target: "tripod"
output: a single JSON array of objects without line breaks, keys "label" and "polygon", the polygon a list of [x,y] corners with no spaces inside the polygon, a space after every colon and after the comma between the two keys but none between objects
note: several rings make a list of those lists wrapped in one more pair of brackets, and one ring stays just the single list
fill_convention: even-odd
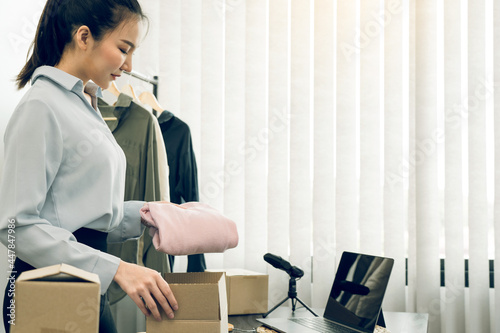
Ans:
[{"label": "tripod", "polygon": [[296,282],[297,278],[295,277],[290,276],[289,285],[288,296],[278,304],[269,311],[267,313],[263,314],[263,318],[265,318],[272,312],[289,299],[291,300],[292,306],[292,314],[295,310],[297,301],[301,304],[309,311],[315,316],[318,317],[318,315],[302,301],[297,297],[297,293]]}]

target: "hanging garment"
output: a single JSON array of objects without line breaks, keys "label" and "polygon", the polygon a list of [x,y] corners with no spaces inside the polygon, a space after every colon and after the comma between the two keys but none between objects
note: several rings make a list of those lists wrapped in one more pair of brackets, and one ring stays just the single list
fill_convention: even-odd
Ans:
[{"label": "hanging garment", "polygon": [[141,209],[142,223],[149,227],[149,231],[153,238],[153,243],[156,249],[165,253],[176,255],[182,255],[204,253],[221,253],[228,249],[236,247],[238,243],[238,235],[236,225],[233,221],[223,215],[215,209],[207,204],[196,202],[190,202],[179,205],[168,202],[151,202],[145,204]]},{"label": "hanging garment", "polygon": [[[192,145],[191,133],[188,125],[172,113],[165,110],[159,115],[158,120],[162,133],[167,153],[169,168],[170,202],[180,204],[186,202],[199,201],[199,194],[196,159]],[[205,259],[203,254],[188,255],[188,263],[187,272],[201,272],[205,271],[206,267]],[[174,257],[169,254],[170,266],[173,267]]]},{"label": "hanging garment", "polygon": [[[162,200],[160,178],[167,178],[168,175],[160,174],[159,161],[160,161],[156,125],[157,119],[148,111],[133,101],[133,98],[124,94],[120,94],[114,106],[107,105],[101,98],[98,103],[99,109],[108,126],[116,140],[125,153],[127,164],[125,184],[125,198],[136,198],[142,201],[155,201]],[[160,272],[170,272],[167,257],[162,253],[156,251],[152,245],[152,239],[148,232],[144,232],[140,240],[108,245],[108,252],[119,256],[125,261],[136,263],[142,263],[147,267],[154,269]],[[110,286],[109,295],[110,304],[114,304],[126,295],[116,283]]]},{"label": "hanging garment", "polygon": [[193,148],[190,130],[187,124],[177,117],[168,111],[163,111],[158,118],[158,122],[160,126],[166,150],[169,167],[170,200],[172,203],[181,204],[182,202],[199,201],[197,170],[197,166]]}]

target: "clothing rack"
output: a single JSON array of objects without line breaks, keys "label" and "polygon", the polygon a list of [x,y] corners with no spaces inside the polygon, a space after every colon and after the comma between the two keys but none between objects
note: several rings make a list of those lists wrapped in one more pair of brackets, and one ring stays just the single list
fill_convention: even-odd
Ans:
[{"label": "clothing rack", "polygon": [[146,76],[137,72],[133,71],[129,72],[125,71],[123,71],[123,73],[128,75],[146,82],[152,84],[153,86],[153,94],[157,99],[158,97],[158,87],[159,83],[158,76],[153,76],[153,79],[149,78]]}]

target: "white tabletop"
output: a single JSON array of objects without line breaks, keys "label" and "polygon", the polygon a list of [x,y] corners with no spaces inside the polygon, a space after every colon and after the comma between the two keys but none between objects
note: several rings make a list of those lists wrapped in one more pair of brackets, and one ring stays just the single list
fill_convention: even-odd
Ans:
[{"label": "white tabletop", "polygon": [[428,314],[422,313],[416,313],[394,312],[384,312],[384,316],[387,328],[394,333],[427,333],[428,329]]}]

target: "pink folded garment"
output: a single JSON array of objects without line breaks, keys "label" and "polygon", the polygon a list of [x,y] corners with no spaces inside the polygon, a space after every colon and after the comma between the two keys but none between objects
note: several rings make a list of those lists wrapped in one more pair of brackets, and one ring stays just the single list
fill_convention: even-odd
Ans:
[{"label": "pink folded garment", "polygon": [[153,243],[156,249],[161,252],[173,255],[188,255],[193,254],[223,252],[228,249],[236,247],[238,243],[238,235],[236,225],[233,221],[224,216],[215,209],[206,204],[197,202],[190,202],[179,205],[168,202],[151,202],[145,204],[141,209],[140,213],[142,218],[142,223],[150,228],[149,232],[153,239]]}]

